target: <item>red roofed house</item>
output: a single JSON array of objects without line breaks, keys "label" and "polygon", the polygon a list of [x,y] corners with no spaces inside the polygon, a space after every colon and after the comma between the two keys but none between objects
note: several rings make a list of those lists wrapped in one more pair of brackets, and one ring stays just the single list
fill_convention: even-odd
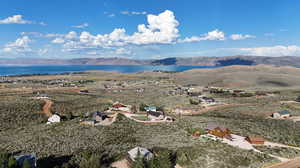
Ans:
[{"label": "red roofed house", "polygon": [[249,136],[244,139],[247,140],[250,144],[263,145],[265,141],[266,140],[262,137],[258,136]]}]

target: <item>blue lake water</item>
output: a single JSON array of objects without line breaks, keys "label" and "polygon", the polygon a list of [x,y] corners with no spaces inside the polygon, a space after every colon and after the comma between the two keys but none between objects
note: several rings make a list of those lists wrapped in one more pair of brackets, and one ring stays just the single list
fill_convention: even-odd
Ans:
[{"label": "blue lake water", "polygon": [[21,65],[23,66],[17,65],[0,65],[0,76],[22,75],[35,74],[59,74],[63,73],[82,72],[89,70],[99,70],[115,72],[128,73],[133,73],[149,71],[161,70],[162,71],[171,71],[180,72],[192,69],[203,68],[218,68],[215,66],[162,66],[140,65]]}]

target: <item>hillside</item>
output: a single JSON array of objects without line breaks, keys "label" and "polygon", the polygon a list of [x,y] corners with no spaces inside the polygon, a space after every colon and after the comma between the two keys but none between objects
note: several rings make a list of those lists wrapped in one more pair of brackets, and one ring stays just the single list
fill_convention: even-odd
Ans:
[{"label": "hillside", "polygon": [[219,66],[242,65],[258,65],[263,64],[267,65],[284,66],[300,66],[300,57],[294,56],[276,57],[254,56],[229,56],[225,57],[190,57],[186,58],[182,57],[176,57],[178,58],[173,57],[153,60],[149,59],[145,60],[131,59],[114,57],[110,58],[88,58],[66,59],[24,59],[20,58],[16,59],[0,59],[0,64],[34,64],[38,65],[49,64],[59,64],[64,65],[62,64],[73,65],[187,65],[210,66]]},{"label": "hillside", "polygon": [[192,83],[200,85],[207,85],[225,87],[233,87],[231,88],[239,87],[243,88],[247,87],[271,89],[272,88],[287,88],[298,87],[300,82],[300,69],[291,67],[277,67],[268,65],[248,66],[239,66],[229,66],[220,68],[212,69],[196,69],[183,72],[176,74],[176,78],[180,83],[185,84]]}]

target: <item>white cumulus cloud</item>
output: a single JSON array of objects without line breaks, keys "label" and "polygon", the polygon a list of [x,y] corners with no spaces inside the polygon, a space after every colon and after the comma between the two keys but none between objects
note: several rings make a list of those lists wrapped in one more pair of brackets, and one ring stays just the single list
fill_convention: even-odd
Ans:
[{"label": "white cumulus cloud", "polygon": [[[74,31],[69,32],[69,33],[62,36],[53,34],[52,37],[57,37],[51,42],[56,43],[63,43],[64,51],[88,50],[95,49],[115,48],[119,48],[130,45],[139,45],[162,44],[169,44],[176,43],[179,36],[179,31],[177,28],[179,24],[174,15],[172,11],[167,10],[157,15],[153,15],[151,14],[147,15],[147,20],[148,24],[141,24],[137,26],[137,31],[131,35],[127,34],[125,28],[118,28],[114,29],[111,33],[107,34],[98,34],[94,35],[86,31],[82,32],[78,34]],[[122,50],[121,48],[119,52]]]},{"label": "white cumulus cloud", "polygon": [[4,47],[3,51],[5,52],[14,53],[18,53],[31,52],[32,50],[29,45],[32,41],[28,36],[24,36],[19,38],[14,42],[11,42],[6,44]]},{"label": "white cumulus cloud", "polygon": [[256,38],[256,36],[247,34],[246,35],[240,34],[233,34],[229,37],[233,40],[242,40],[252,38]]},{"label": "white cumulus cloud", "polygon": [[32,21],[28,20],[24,20],[22,15],[13,15],[15,16],[11,16],[4,19],[0,20],[0,24],[35,24],[46,25],[46,23],[42,22],[37,23],[37,22]]},{"label": "white cumulus cloud", "polygon": [[203,35],[199,36],[186,37],[185,39],[181,40],[178,41],[184,43],[187,42],[196,42],[208,40],[214,40],[221,41],[225,40],[225,33],[217,29],[215,30],[214,30]]},{"label": "white cumulus cloud", "polygon": [[264,47],[250,48],[240,48],[239,50],[243,52],[248,55],[263,56],[292,56],[299,55],[300,53],[300,46],[293,45],[285,46],[281,45],[277,45],[277,46]]}]

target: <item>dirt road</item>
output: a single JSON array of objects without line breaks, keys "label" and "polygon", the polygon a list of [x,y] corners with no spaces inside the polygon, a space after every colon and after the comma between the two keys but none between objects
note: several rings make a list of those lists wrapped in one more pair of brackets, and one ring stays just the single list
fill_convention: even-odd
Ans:
[{"label": "dirt road", "polygon": [[297,158],[286,162],[276,164],[272,166],[266,167],[269,168],[300,168],[300,157]]},{"label": "dirt road", "polygon": [[45,105],[43,107],[43,113],[48,117],[52,116],[51,110],[50,110],[53,103],[51,100],[47,99],[43,100],[45,101]]}]

